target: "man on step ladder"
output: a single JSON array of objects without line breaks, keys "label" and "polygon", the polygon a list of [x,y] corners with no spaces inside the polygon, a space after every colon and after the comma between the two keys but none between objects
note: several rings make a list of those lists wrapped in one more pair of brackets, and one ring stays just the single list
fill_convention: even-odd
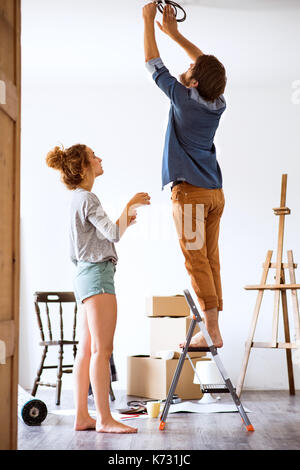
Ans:
[{"label": "man on step ladder", "polygon": [[[159,430],[165,430],[166,421],[173,396],[177,386],[184,362],[187,356],[197,376],[198,375],[188,354],[188,351],[192,350],[205,351],[210,352],[224,382],[224,384],[216,387],[210,384],[203,385],[199,379],[202,392],[205,393],[230,393],[245,426],[247,430],[253,432],[254,428],[249,419],[232,383],[218,354],[217,348],[215,347],[198,310],[188,290],[184,290],[184,294],[191,311],[193,318],[189,328],[185,345],[181,354],[175,371],[164,407],[160,419]],[[207,343],[207,347],[189,347],[191,339],[196,323],[198,323],[201,331]]]},{"label": "man on step ladder", "polygon": [[[155,19],[158,5],[154,2],[146,5],[143,9],[144,27],[144,44],[146,65],[156,84],[167,96],[171,103],[168,126],[166,134],[162,168],[162,188],[172,182],[172,193],[173,217],[180,244],[185,260],[185,265],[191,279],[191,283],[203,312],[205,324],[215,347],[222,347],[223,343],[218,323],[218,316],[223,306],[218,243],[220,219],[222,215],[225,202],[222,187],[222,175],[216,156],[214,136],[226,106],[223,94],[226,83],[226,74],[223,66],[214,55],[207,55],[179,33],[173,8],[170,4],[164,7],[162,24],[156,22],[158,27],[185,50],[193,62],[188,70],[180,76],[180,81],[171,75],[160,58],[155,36]],[[190,345],[194,347],[206,347],[207,343],[201,331],[192,338]],[[186,343],[182,342],[181,347]]]}]

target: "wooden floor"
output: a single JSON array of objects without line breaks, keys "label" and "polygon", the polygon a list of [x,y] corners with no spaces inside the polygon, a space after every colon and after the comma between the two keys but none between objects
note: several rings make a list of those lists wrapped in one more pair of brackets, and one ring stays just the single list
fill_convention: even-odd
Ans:
[{"label": "wooden floor", "polygon": [[[25,450],[300,450],[300,390],[292,398],[287,391],[245,391],[241,398],[243,405],[250,409],[249,417],[255,428],[255,432],[247,432],[238,413],[227,413],[205,414],[185,413],[169,414],[164,431],[158,431],[159,420],[151,418],[135,419],[125,422],[138,427],[138,433],[129,435],[115,435],[99,433],[92,431],[77,432],[73,430],[73,416],[61,416],[50,414],[40,426],[28,426],[18,419],[18,450]],[[62,392],[62,402],[60,407],[56,407],[54,401],[55,390],[41,388],[36,397],[45,402],[49,410],[54,409],[69,409],[73,407],[73,400],[72,391],[66,390]],[[132,399],[123,391],[115,390],[116,400],[111,403],[111,410],[126,407],[127,400]],[[222,402],[232,402],[230,396],[222,395]],[[90,408],[94,409],[93,400],[89,400]]]}]

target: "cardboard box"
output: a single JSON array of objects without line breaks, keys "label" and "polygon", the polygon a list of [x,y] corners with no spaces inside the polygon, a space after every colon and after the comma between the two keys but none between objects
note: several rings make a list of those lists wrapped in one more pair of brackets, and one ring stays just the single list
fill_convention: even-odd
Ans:
[{"label": "cardboard box", "polygon": [[[167,398],[168,392],[178,363],[178,359],[165,360],[152,358],[148,356],[140,355],[142,356],[129,356],[127,359],[127,395],[150,398],[151,399],[162,400]],[[175,392],[181,399],[199,399],[203,396],[199,385],[193,383],[194,375],[194,371],[187,358],[183,366]],[[195,368],[198,361],[211,360],[208,358],[194,358],[192,361]]]},{"label": "cardboard box", "polygon": [[170,316],[176,317],[180,316],[182,317],[186,316],[190,316],[190,310],[185,298],[184,295],[177,295],[173,296],[154,296],[146,298],[146,315],[151,317]]},{"label": "cardboard box", "polygon": [[[166,317],[160,317],[158,318],[149,318],[150,326],[150,356],[154,357],[157,352],[164,350],[172,350],[181,353],[181,349],[179,345],[180,342],[185,341],[190,325],[192,321],[192,317],[178,317],[174,318]],[[206,356],[206,352],[189,352],[190,357],[202,357]],[[193,335],[199,332],[200,330],[198,323],[197,323],[194,329]]]}]

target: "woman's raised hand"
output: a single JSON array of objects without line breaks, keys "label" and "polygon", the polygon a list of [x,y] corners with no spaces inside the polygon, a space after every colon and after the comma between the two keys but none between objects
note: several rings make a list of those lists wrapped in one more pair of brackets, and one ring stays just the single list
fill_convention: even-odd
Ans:
[{"label": "woman's raised hand", "polygon": [[133,211],[133,214],[129,215],[128,216],[128,226],[130,226],[136,224],[137,212],[135,211]]},{"label": "woman's raised hand", "polygon": [[142,192],[138,193],[129,201],[128,206],[128,210],[130,210],[130,211],[135,209],[138,207],[145,205],[150,205],[150,199],[151,199],[148,193],[147,193]]},{"label": "woman's raised hand", "polygon": [[150,205],[150,196],[146,193],[141,192],[136,194],[129,202],[126,206],[122,213],[120,217],[115,223],[119,226],[120,234],[121,238],[127,228],[128,227],[136,223],[137,213],[136,208],[145,205]]}]

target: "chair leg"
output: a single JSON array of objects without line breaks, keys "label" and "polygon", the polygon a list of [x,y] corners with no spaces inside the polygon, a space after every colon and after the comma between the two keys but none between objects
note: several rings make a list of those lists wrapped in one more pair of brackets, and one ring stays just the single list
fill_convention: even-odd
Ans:
[{"label": "chair leg", "polygon": [[[110,382],[110,386],[109,395],[110,395],[111,401],[115,401],[116,398],[115,397],[112,387],[112,382]],[[93,394],[92,388],[90,383],[89,387],[88,396],[94,395]]]},{"label": "chair leg", "polygon": [[75,362],[77,352],[77,348],[76,344],[74,344],[73,349],[73,356]]},{"label": "chair leg", "polygon": [[43,369],[44,364],[48,350],[48,346],[45,346],[44,348],[42,357],[39,368],[38,367],[37,375],[34,382],[33,388],[31,394],[33,396],[35,396],[37,392],[38,387],[38,383],[40,380],[40,379]]},{"label": "chair leg", "polygon": [[114,401],[115,401],[115,397],[112,387],[112,382],[110,382],[110,392],[109,392],[111,400]]},{"label": "chair leg", "polygon": [[56,391],[56,405],[60,405],[61,390],[62,384],[62,373],[63,353],[63,345],[61,345],[59,349],[58,362],[57,380]]},{"label": "chair leg", "polygon": [[110,358],[110,390],[109,392],[111,400],[113,401],[115,400],[115,396],[112,387],[112,382],[113,380],[117,380],[117,375],[116,368],[113,355],[113,351]]}]

